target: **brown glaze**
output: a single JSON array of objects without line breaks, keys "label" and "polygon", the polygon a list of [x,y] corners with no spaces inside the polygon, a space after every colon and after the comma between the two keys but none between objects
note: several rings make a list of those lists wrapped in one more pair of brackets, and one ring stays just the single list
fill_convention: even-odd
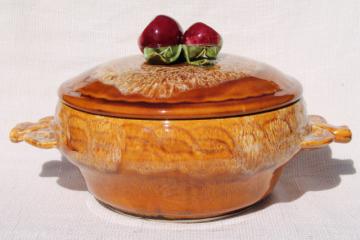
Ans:
[{"label": "brown glaze", "polygon": [[186,120],[142,120],[117,118],[95,115],[75,110],[63,104],[59,104],[55,121],[57,127],[58,147],[67,158],[79,167],[85,178],[89,190],[98,199],[113,207],[129,213],[152,217],[160,217],[174,219],[183,219],[204,218],[224,214],[251,205],[270,193],[280,174],[282,166],[299,150],[303,137],[308,134],[307,121],[301,101],[279,110],[247,116],[212,119]]},{"label": "brown glaze", "polygon": [[217,117],[241,115],[283,107],[298,100],[301,95],[301,88],[297,81],[286,76],[270,66],[244,58],[230,55],[222,55],[214,66],[200,67],[184,64],[165,66],[144,64],[142,56],[134,56],[120,59],[97,67],[82,75],[63,84],[59,92],[61,99],[68,105],[83,111],[99,114],[119,117],[165,119],[175,119]]},{"label": "brown glaze", "polygon": [[69,160],[80,168],[89,189],[97,199],[121,211],[148,217],[160,217],[170,219],[191,219],[213,217],[246,207],[258,201],[270,193],[279,178],[283,167],[300,149],[322,147],[332,142],[348,142],[351,138],[351,131],[345,126],[338,127],[328,124],[320,116],[307,116],[301,98],[301,88],[298,83],[267,65],[243,58],[224,54],[216,65],[209,67],[196,67],[188,65],[154,66],[144,64],[141,56],[128,57],[97,67],[62,85],[59,92],[61,99],[55,117],[44,118],[35,123],[28,122],[17,125],[10,133],[10,139],[14,142],[24,141],[40,148],[58,148]]},{"label": "brown glaze", "polygon": [[336,127],[328,124],[320,116],[306,116],[302,101],[281,109],[247,116],[210,119],[188,120],[142,120],[117,118],[95,115],[79,111],[60,103],[58,107],[55,119],[51,117],[44,118],[36,123],[25,123],[17,125],[10,133],[10,137],[13,142],[25,141],[37,147],[44,148],[58,147],[67,158],[79,167],[86,181],[89,190],[99,200],[121,211],[149,217],[159,217],[171,219],[191,219],[213,217],[246,207],[258,201],[270,193],[279,178],[282,168],[291,157],[302,148],[322,147],[332,142],[348,142],[351,138],[351,131],[345,126]]},{"label": "brown glaze", "polygon": [[82,166],[80,166],[81,172],[86,180],[89,191],[99,200],[117,209],[127,213],[155,218],[178,219],[192,219],[207,218],[225,214],[252,205],[265,197],[272,191],[280,176],[283,166],[273,169],[267,169],[252,175],[244,176],[237,174],[231,174],[215,176],[208,176],[200,178],[193,177],[176,171],[171,171],[154,174],[141,174],[135,171],[122,171],[121,174],[113,174],[99,171]]},{"label": "brown glaze", "polygon": [[[241,81],[235,80],[222,83],[221,87],[217,86],[208,87],[207,89],[201,88],[193,89],[183,92],[179,92],[174,96],[170,96],[167,98],[155,98],[149,99],[149,98],[139,94],[125,95],[119,92],[117,88],[111,85],[107,85],[99,81],[91,82],[87,85],[78,89],[79,92],[84,96],[111,101],[139,102],[150,103],[195,103],[218,102],[232,100],[244,99],[254,97],[259,97],[265,95],[271,95],[279,91],[279,86],[269,81],[255,78],[253,77],[245,77]],[[261,94],[257,93],[261,91]]]},{"label": "brown glaze", "polygon": [[147,174],[163,172],[175,169],[179,172],[196,176],[224,174],[231,168],[232,172],[240,174],[251,174],[263,169],[281,165],[296,152],[300,149],[303,136],[307,135],[306,119],[301,101],[286,108],[266,113],[240,117],[232,117],[221,119],[180,120],[143,120],[115,118],[90,114],[75,110],[63,104],[58,106],[56,121],[59,147],[70,159],[74,159],[84,165],[98,169],[113,172],[126,169]]}]

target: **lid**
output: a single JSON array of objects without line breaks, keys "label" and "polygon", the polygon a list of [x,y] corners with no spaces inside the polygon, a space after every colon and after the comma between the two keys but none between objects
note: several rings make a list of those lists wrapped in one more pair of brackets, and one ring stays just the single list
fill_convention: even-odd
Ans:
[{"label": "lid", "polygon": [[269,66],[246,58],[225,54],[219,56],[215,65],[202,67],[185,64],[163,65],[151,65],[146,63],[141,55],[122,58],[96,67],[81,75],[64,83],[59,90],[60,97],[64,103],[76,109],[91,113],[119,117],[149,119],[187,119],[231,116],[242,115],[276,109],[297,101],[301,96],[301,86],[297,81]]}]

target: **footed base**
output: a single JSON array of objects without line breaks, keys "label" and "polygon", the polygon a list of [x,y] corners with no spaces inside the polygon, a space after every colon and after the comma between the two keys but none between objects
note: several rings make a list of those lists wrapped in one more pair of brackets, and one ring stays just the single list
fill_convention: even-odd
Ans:
[{"label": "footed base", "polygon": [[159,217],[144,216],[131,213],[122,210],[114,207],[94,197],[96,201],[106,208],[119,214],[129,217],[147,220],[158,221],[166,221],[180,223],[199,223],[215,221],[234,217],[243,215],[251,212],[255,210],[257,205],[264,201],[268,197],[265,197],[257,202],[250,206],[233,211],[219,215],[218,216],[202,218],[194,219],[189,218],[189,219],[183,218],[185,219],[178,219]]}]

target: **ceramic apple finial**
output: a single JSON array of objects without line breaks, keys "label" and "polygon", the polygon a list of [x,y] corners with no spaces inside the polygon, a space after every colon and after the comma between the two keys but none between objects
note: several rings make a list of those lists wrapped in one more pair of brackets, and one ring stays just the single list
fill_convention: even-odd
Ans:
[{"label": "ceramic apple finial", "polygon": [[221,49],[222,45],[222,39],[219,33],[217,33],[214,29],[207,25],[201,22],[197,22],[188,28],[185,32],[183,38],[183,47],[186,59],[189,64],[198,65],[203,65],[210,64],[217,56]]},{"label": "ceramic apple finial", "polygon": [[169,64],[175,62],[179,57],[182,51],[181,46],[181,42],[183,34],[180,25],[173,19],[167,16],[163,15],[159,15],[153,19],[143,31],[138,40],[138,44],[140,49],[143,53],[145,58],[149,63],[156,64]]}]

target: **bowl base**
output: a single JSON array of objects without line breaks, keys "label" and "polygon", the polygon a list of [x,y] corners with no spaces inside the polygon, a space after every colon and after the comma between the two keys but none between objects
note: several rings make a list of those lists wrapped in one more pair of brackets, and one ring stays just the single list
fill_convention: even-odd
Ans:
[{"label": "bowl base", "polygon": [[163,221],[167,222],[184,223],[200,223],[221,220],[234,217],[243,215],[251,212],[255,210],[256,206],[267,199],[267,196],[249,206],[242,208],[226,213],[216,216],[203,218],[187,219],[174,219],[161,217],[145,216],[139,215],[121,210],[121,209],[116,208],[94,197],[97,202],[98,202],[104,207],[112,211],[125,216],[140,219],[152,221]]}]

